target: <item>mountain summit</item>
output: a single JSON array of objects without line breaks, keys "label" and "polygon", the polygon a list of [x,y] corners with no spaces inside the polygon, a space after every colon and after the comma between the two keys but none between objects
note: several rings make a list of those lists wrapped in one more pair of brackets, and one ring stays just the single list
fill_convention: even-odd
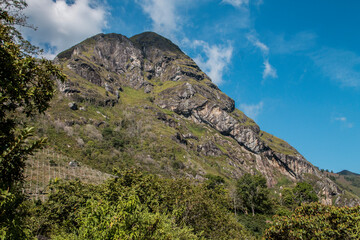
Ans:
[{"label": "mountain summit", "polygon": [[222,176],[231,184],[245,173],[259,172],[265,176],[269,186],[278,186],[284,183],[291,184],[298,181],[307,180],[313,183],[324,203],[328,204],[345,202],[341,190],[330,180],[286,142],[264,131],[251,119],[235,107],[234,101],[220,90],[192,59],[183,53],[180,48],[167,39],[153,32],[147,32],[128,38],[119,34],[98,34],[59,54],[54,61],[61,66],[68,79],[65,83],[59,83],[59,93],[46,117],[55,129],[64,133],[54,137],[53,144],[55,150],[101,170],[110,172],[113,167],[123,167],[136,166],[150,172],[172,177],[182,176],[202,180],[209,174]]}]

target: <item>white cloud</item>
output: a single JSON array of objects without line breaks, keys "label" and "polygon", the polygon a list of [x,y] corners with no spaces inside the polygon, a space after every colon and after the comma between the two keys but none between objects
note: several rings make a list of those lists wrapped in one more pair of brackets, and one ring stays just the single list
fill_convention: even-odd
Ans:
[{"label": "white cloud", "polygon": [[76,0],[69,4],[64,0],[51,1],[49,0],[27,0],[28,7],[23,12],[29,17],[28,22],[38,28],[36,32],[31,29],[21,29],[25,37],[29,39],[34,45],[39,45],[47,50],[45,56],[51,58],[61,51],[66,49],[91,36],[101,32],[106,26],[106,17],[107,13],[104,7],[99,5],[93,0]]},{"label": "white cloud", "polygon": [[347,118],[343,116],[341,117],[339,117],[335,118],[335,121],[341,122],[343,126],[348,127],[346,128],[351,128],[353,127],[353,123],[349,122]]},{"label": "white cloud", "polygon": [[334,119],[337,121],[339,121],[346,122],[347,120],[347,118],[345,117],[339,117]]},{"label": "white cloud", "polygon": [[257,104],[242,104],[240,105],[240,109],[248,116],[253,119],[257,119],[255,118],[260,114],[262,110],[264,105],[263,101],[262,101]]},{"label": "white cloud", "polygon": [[247,37],[248,41],[254,46],[260,50],[263,56],[263,62],[264,68],[262,76],[264,81],[267,77],[278,78],[276,69],[269,63],[269,56],[268,58],[269,52],[269,47],[258,39],[254,34],[248,34]]},{"label": "white cloud", "polygon": [[275,68],[271,65],[270,64],[267,58],[266,60],[265,58],[264,63],[263,79],[269,78],[267,77],[277,78],[277,72]]},{"label": "white cloud", "polygon": [[226,3],[231,5],[235,7],[237,7],[248,6],[249,4],[249,0],[223,0],[222,3]]},{"label": "white cloud", "polygon": [[315,65],[319,67],[325,76],[329,78],[334,81],[339,82],[342,86],[349,87],[360,87],[360,56],[350,51],[341,50],[329,48],[324,48],[311,55],[312,60],[314,61]]},{"label": "white cloud", "polygon": [[152,21],[152,29],[156,32],[170,38],[173,42],[178,43],[185,47],[191,47],[197,49],[200,53],[194,60],[204,72],[206,72],[215,84],[221,84],[223,81],[223,75],[231,59],[233,50],[231,44],[223,45],[209,45],[207,42],[199,40],[194,40],[190,39],[185,36],[181,37],[182,33],[182,29],[185,19],[184,15],[181,12],[181,8],[194,4],[192,0],[184,0],[180,1],[174,0],[135,0],[142,8],[145,13],[149,16]]},{"label": "white cloud", "polygon": [[176,10],[181,6],[179,5],[184,4],[188,1],[164,0],[137,0],[136,2],[140,5],[145,13],[149,15],[152,21],[152,26],[154,31],[160,34],[167,35],[167,36],[172,35],[173,32],[179,31],[181,21],[181,17]]},{"label": "white cloud", "polygon": [[256,47],[265,55],[268,55],[269,51],[269,47],[263,43],[255,36],[251,34],[250,33],[247,37],[248,40]]},{"label": "white cloud", "polygon": [[196,47],[200,47],[206,56],[206,60],[199,54],[194,60],[200,67],[204,71],[206,72],[215,84],[219,84],[223,83],[223,75],[227,67],[230,62],[232,56],[233,48],[229,42],[227,46],[221,45],[210,45],[206,42],[198,40],[194,40],[193,45]]}]

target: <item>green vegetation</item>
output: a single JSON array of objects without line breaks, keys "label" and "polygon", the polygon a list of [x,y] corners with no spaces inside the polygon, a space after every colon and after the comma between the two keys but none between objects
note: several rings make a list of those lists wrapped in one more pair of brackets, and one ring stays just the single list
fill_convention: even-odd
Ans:
[{"label": "green vegetation", "polygon": [[135,105],[139,105],[151,102],[148,97],[149,97],[147,93],[146,95],[142,90],[136,90],[132,88],[128,87],[125,87],[123,92],[124,96],[125,97],[121,98],[124,104]]},{"label": "green vegetation", "polygon": [[288,155],[296,155],[297,153],[297,151],[287,143],[283,140],[272,135],[266,132],[262,131],[261,130],[260,138],[273,150],[277,152],[282,153]]},{"label": "green vegetation", "polygon": [[272,215],[264,214],[255,214],[254,216],[250,215],[242,214],[238,214],[237,217],[239,222],[257,239],[260,239],[263,235],[265,231],[268,227],[268,222],[270,222],[272,218]]},{"label": "green vegetation", "polygon": [[280,208],[278,213],[276,214],[283,215],[288,213],[287,209],[288,210],[290,211],[303,204],[308,203],[317,202],[319,199],[315,192],[313,188],[309,183],[305,182],[298,182],[294,188],[288,187],[283,188],[281,191],[281,197],[280,199],[281,205],[286,208]]},{"label": "green vegetation", "polygon": [[282,239],[286,240],[291,239],[350,239],[359,239],[360,233],[360,207],[356,207],[352,208],[344,207],[325,206],[317,203],[313,203],[308,205],[304,205],[298,208],[289,216],[276,217],[264,235],[265,239]]},{"label": "green vegetation", "polygon": [[33,128],[23,125],[17,118],[18,115],[23,115],[29,117],[37,113],[43,113],[49,106],[49,102],[53,95],[54,91],[54,81],[50,79],[57,78],[62,81],[64,77],[60,72],[50,61],[43,59],[37,59],[31,56],[39,52],[28,42],[23,39],[21,35],[16,29],[14,24],[24,24],[24,18],[19,14],[15,19],[7,10],[12,8],[12,12],[16,14],[16,10],[20,11],[27,5],[24,1],[10,1],[2,2],[0,13],[0,109],[0,239],[27,239],[29,235],[29,230],[23,219],[27,214],[26,197],[22,194],[21,189],[24,178],[23,174],[25,165],[25,161],[27,157],[42,146],[46,140],[45,138],[30,140],[34,132]]},{"label": "green vegetation", "polygon": [[33,216],[32,231],[56,239],[185,239],[236,239],[251,238],[228,210],[226,190],[220,187],[215,189],[209,188],[207,184],[200,184],[196,185],[185,179],[174,180],[164,179],[151,175],[142,173],[136,170],[116,171],[116,177],[101,185],[96,186],[83,184],[78,181],[67,182],[55,181],[50,185],[51,193],[48,200],[33,207]]},{"label": "green vegetation", "polygon": [[299,205],[303,203],[307,203],[316,202],[319,200],[313,188],[309,183],[303,182],[299,182],[295,187],[293,190],[293,193],[295,197],[294,199],[297,204]]},{"label": "green vegetation", "polygon": [[188,128],[191,132],[191,133],[198,137],[202,137],[206,132],[206,129],[202,126],[200,124],[190,123],[188,124]]},{"label": "green vegetation", "polygon": [[327,173],[327,176],[333,181],[343,188],[345,190],[349,192],[358,196],[360,196],[360,175],[349,171],[344,170],[336,174],[337,173]]},{"label": "green vegetation", "polygon": [[171,81],[167,81],[165,82],[159,82],[159,83],[156,87],[155,85],[154,91],[155,93],[159,93],[165,90],[173,88],[184,84],[183,82]]},{"label": "green vegetation", "polygon": [[257,213],[271,213],[272,207],[269,196],[269,191],[267,186],[265,177],[259,174],[252,175],[246,172],[243,177],[238,180],[237,185],[237,196],[240,208],[245,214],[252,213],[253,217]]},{"label": "green vegetation", "polygon": [[242,125],[247,126],[257,126],[257,124],[250,118],[246,116],[243,112],[238,109],[235,109],[233,113],[233,116],[235,116],[235,118],[239,120],[242,124]]}]

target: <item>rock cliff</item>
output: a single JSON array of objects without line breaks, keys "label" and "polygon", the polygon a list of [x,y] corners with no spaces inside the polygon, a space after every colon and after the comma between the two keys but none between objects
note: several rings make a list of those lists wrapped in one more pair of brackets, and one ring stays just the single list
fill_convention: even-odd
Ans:
[{"label": "rock cliff", "polygon": [[[171,41],[151,32],[147,32],[128,38],[119,34],[100,34],[90,38],[58,55],[55,60],[68,76],[68,82],[58,84],[61,95],[85,108],[107,108],[103,112],[109,112],[110,117],[105,116],[103,123],[107,126],[122,126],[124,117],[118,121],[116,114],[116,106],[122,106],[122,113],[125,107],[136,114],[137,124],[147,122],[150,129],[137,132],[141,135],[140,146],[137,153],[129,153],[139,166],[152,166],[145,169],[161,173],[165,171],[199,179],[203,178],[206,173],[214,173],[222,175],[231,181],[239,177],[246,172],[259,172],[266,176],[269,186],[274,186],[284,177],[293,182],[311,178],[324,202],[331,204],[332,199],[341,197],[342,191],[299,153],[286,142],[261,130],[255,122],[235,107],[234,101],[220,90],[200,68]],[[71,118],[88,118],[85,122],[95,124],[93,119],[89,119],[89,109]],[[177,152],[169,156],[159,154],[164,148],[171,152],[173,147]],[[69,120],[52,113],[54,119],[65,122]],[[152,147],[158,150],[148,150]],[[140,130],[145,126],[138,126]]]}]

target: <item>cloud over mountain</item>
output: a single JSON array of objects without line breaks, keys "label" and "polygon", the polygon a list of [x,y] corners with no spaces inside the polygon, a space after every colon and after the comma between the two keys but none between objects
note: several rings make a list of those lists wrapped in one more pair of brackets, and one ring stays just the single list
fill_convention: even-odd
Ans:
[{"label": "cloud over mountain", "polygon": [[107,11],[103,4],[100,4],[93,0],[77,0],[72,3],[69,3],[64,0],[51,1],[45,0],[27,0],[28,6],[23,13],[29,17],[28,22],[37,27],[37,31],[30,29],[20,29],[24,34],[32,43],[40,46],[45,49],[47,58],[51,58],[61,51],[88,37],[101,32],[106,26],[106,21]]}]

